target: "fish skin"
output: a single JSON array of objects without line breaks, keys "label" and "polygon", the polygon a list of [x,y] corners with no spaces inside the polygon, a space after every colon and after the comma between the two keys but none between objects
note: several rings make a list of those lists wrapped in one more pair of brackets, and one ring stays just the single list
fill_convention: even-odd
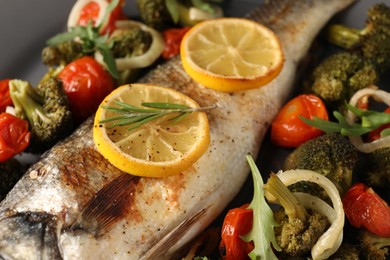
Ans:
[{"label": "fish skin", "polygon": [[157,68],[142,79],[142,83],[151,83],[174,88],[190,96],[202,106],[217,104],[218,108],[208,112],[211,140],[208,151],[193,165],[181,174],[165,178],[142,178],[125,174],[107,162],[95,149],[92,136],[93,120],[89,119],[71,136],[58,144],[42,156],[41,160],[31,167],[4,200],[0,203],[0,259],[173,259],[184,245],[208,226],[237,194],[248,176],[249,170],[245,157],[249,153],[256,156],[260,148],[262,140],[272,120],[291,92],[298,64],[307,52],[313,39],[328,20],[336,13],[351,4],[353,0],[274,0],[251,13],[248,17],[269,26],[278,36],[284,48],[285,64],[281,74],[272,82],[261,88],[232,94],[219,92],[205,88],[190,79],[183,70],[180,60],[176,58]]}]

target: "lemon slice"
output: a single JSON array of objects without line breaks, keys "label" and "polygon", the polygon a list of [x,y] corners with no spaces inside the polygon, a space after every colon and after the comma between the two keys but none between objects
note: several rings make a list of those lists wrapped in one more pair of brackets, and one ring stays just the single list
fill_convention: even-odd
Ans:
[{"label": "lemon slice", "polygon": [[128,84],[116,89],[103,100],[95,115],[93,134],[95,144],[99,152],[112,164],[123,171],[135,175],[149,177],[163,177],[178,174],[189,167],[201,157],[207,149],[210,141],[209,126],[205,112],[193,112],[183,119],[172,123],[172,115],[167,115],[130,130],[130,125],[110,127],[110,123],[100,123],[104,120],[119,115],[105,107],[117,107],[116,102],[119,101],[142,109],[142,103],[151,102],[179,104],[194,108],[199,108],[198,104],[189,97],[175,90],[159,86],[146,84]]},{"label": "lemon slice", "polygon": [[199,23],[190,29],[183,38],[180,46],[181,58],[185,71],[197,82],[207,87],[221,91],[228,92],[238,91],[255,88],[265,85],[276,77],[280,72],[284,63],[284,55],[278,38],[271,30],[264,26],[251,20],[240,18],[221,18],[206,21]]}]

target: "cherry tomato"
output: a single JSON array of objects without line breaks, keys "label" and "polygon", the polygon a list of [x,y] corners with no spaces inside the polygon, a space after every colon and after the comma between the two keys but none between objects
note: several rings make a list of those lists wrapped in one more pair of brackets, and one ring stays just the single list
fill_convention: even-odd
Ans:
[{"label": "cherry tomato", "polygon": [[10,79],[2,79],[4,80],[0,80],[0,112],[4,112],[5,111],[7,106],[11,106],[13,104],[10,96],[9,83]]},{"label": "cherry tomato", "polygon": [[[101,10],[99,4],[93,1],[91,1],[83,7],[80,13],[80,17],[78,23],[78,24],[82,26],[86,26],[91,20],[94,26]],[[111,13],[107,22],[107,24],[103,25],[100,31],[101,35],[113,32],[115,29],[115,25],[116,21],[121,20],[127,19],[126,15],[124,13],[122,8],[124,1],[125,0],[121,0]],[[107,1],[111,3],[111,0]]]},{"label": "cherry tomato", "polygon": [[248,254],[252,251],[254,247],[252,242],[248,243],[241,239],[240,236],[244,235],[250,231],[252,227],[253,221],[253,213],[251,209],[247,209],[248,204],[243,205],[243,206],[229,210],[224,220],[222,228],[221,237],[221,241],[219,246],[219,250],[221,255],[224,260],[234,260],[249,259]]},{"label": "cherry tomato", "polygon": [[4,112],[0,114],[0,162],[3,162],[11,158],[15,155],[22,152],[26,149],[30,142],[30,133],[28,129],[30,124],[25,120],[19,118],[8,113]]},{"label": "cherry tomato", "polygon": [[111,76],[93,57],[85,56],[70,63],[59,73],[58,78],[62,80],[64,89],[69,101],[71,110],[77,123],[82,121],[94,113],[103,99],[114,89],[114,82]]},{"label": "cherry tomato", "polygon": [[180,50],[180,44],[182,39],[185,34],[190,28],[191,27],[186,27],[182,28],[174,28],[165,30],[162,34],[165,42],[165,47],[161,56],[165,59],[169,59],[179,54]]},{"label": "cherry tomato", "polygon": [[298,146],[303,143],[324,133],[321,130],[308,125],[298,117],[301,116],[312,120],[315,116],[321,119],[328,120],[328,113],[322,100],[318,97],[314,95],[308,95],[302,94],[289,101],[278,113],[271,126],[271,139],[273,143],[279,146],[293,148]]},{"label": "cherry tomato", "polygon": [[[371,142],[380,138],[380,135],[381,131],[387,128],[390,128],[390,123],[383,125],[379,128],[370,132],[368,135],[368,141]],[[388,108],[383,112],[387,113],[390,113],[390,107]]]},{"label": "cherry tomato", "polygon": [[350,223],[357,228],[363,227],[375,234],[384,237],[390,237],[390,209],[387,203],[371,188],[362,183],[357,183],[350,188],[344,196],[342,200],[345,213]]}]

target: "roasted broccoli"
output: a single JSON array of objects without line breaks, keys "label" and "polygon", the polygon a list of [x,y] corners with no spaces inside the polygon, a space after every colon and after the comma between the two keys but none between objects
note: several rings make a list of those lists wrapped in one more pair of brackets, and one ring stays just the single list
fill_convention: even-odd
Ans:
[{"label": "roasted broccoli", "polygon": [[275,174],[271,174],[271,175],[267,182],[264,186],[264,190],[276,198],[282,207],[274,212],[274,217],[279,226],[275,227],[275,235],[278,243],[282,249],[281,253],[284,257],[291,256],[303,256],[308,255],[320,236],[326,231],[330,224],[326,216],[314,211],[307,211],[304,207],[300,205],[299,201],[287,187]]},{"label": "roasted broccoli", "polygon": [[390,184],[390,147],[386,147],[384,148],[378,149],[370,153],[365,154],[366,158],[364,166],[364,169],[360,172],[360,176],[367,185],[372,186],[384,188],[388,188]]},{"label": "roasted broccoli", "polygon": [[344,137],[338,133],[330,133],[318,137],[303,144],[298,147],[288,155],[284,163],[283,168],[284,170],[295,169],[303,169],[315,171],[325,176],[331,180],[342,194],[351,186],[352,180],[352,173],[355,165],[359,158],[359,154],[356,148]]},{"label": "roasted broccoli", "polygon": [[[223,2],[223,0],[181,0],[177,1],[157,0],[137,0],[137,5],[142,21],[148,25],[158,30],[162,30],[179,24],[183,26],[190,26],[208,17],[219,17],[223,15],[222,10],[217,4]],[[191,7],[197,9],[197,11],[190,14]]]},{"label": "roasted broccoli", "polygon": [[12,158],[4,162],[0,163],[0,202],[4,199],[7,194],[13,187],[19,179],[20,179],[24,172],[23,167],[16,159]]},{"label": "roasted broccoli", "polygon": [[36,88],[32,87],[29,82],[20,80],[13,80],[9,82],[11,96],[15,109],[16,116],[29,120],[31,131],[31,142],[29,148],[35,152],[41,152],[49,148],[56,142],[70,133],[74,128],[72,114],[69,108],[67,96],[64,92],[61,82],[53,78],[50,78],[40,83]]},{"label": "roasted broccoli", "polygon": [[388,238],[378,236],[368,231],[369,230],[362,229],[359,234],[359,239],[360,243],[361,251],[363,258],[361,259],[376,260],[386,260],[389,255],[390,245],[390,237],[386,237]]},{"label": "roasted broccoli", "polygon": [[41,56],[43,64],[48,65],[46,66],[54,67],[67,64],[74,60],[80,58],[85,55],[82,44],[76,41],[66,41],[52,46],[48,46],[43,49]]},{"label": "roasted broccoli", "polygon": [[379,75],[375,66],[368,60],[364,59],[360,56],[349,52],[341,52],[330,56],[315,68],[312,74],[311,79],[306,86],[306,92],[314,94],[322,98],[328,107],[335,108],[339,108],[346,101],[357,91],[372,84],[378,83]]},{"label": "roasted broccoli", "polygon": [[337,45],[345,48],[373,62],[377,66],[378,71],[383,72],[390,68],[390,8],[383,3],[372,5],[368,12],[365,27],[360,30],[340,25],[333,25],[329,27],[328,36],[329,41]]},{"label": "roasted broccoli", "polygon": [[343,243],[340,247],[336,252],[336,253],[332,255],[329,259],[332,260],[358,260],[361,258],[359,257],[360,251],[356,245],[348,243]]},{"label": "roasted broccoli", "polygon": [[311,77],[305,84],[305,92],[315,94],[322,98],[327,105],[332,108],[339,108],[358,90],[378,82],[381,75],[390,68],[390,9],[384,4],[378,4],[373,6],[369,9],[366,27],[362,30],[351,29],[341,25],[335,25],[330,27],[329,34],[330,41],[337,45],[348,48],[331,56],[324,60],[314,71]]}]

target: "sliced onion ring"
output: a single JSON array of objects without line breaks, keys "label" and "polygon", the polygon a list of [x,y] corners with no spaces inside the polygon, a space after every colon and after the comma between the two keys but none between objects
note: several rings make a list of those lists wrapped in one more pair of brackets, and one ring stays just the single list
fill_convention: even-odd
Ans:
[{"label": "sliced onion ring", "polygon": [[[159,32],[148,26],[142,23],[130,20],[125,20],[121,21],[116,21],[116,29],[128,29],[136,27],[139,27],[143,30],[150,33],[152,37],[152,41],[151,45],[147,51],[143,54],[138,56],[130,57],[119,58],[115,59],[118,72],[119,71],[124,71],[129,69],[144,68],[149,66],[155,62],[160,56],[165,46],[164,40],[162,36]],[[95,52],[95,59],[103,64],[103,58],[100,52]]]},{"label": "sliced onion ring", "polygon": [[[350,136],[349,139],[352,144],[360,151],[364,153],[370,153],[376,150],[381,148],[390,147],[390,136],[385,136],[373,141],[368,143],[364,142],[361,136]],[[372,98],[376,101],[385,103],[386,105],[390,106],[390,93],[376,88],[370,87],[359,90],[355,93],[350,100],[349,104],[356,107],[358,100],[364,97],[368,96]],[[349,124],[351,124],[356,120],[356,115],[350,111],[348,111],[346,117]]]},{"label": "sliced onion ring", "polygon": [[[322,175],[313,171],[299,169],[295,170],[280,171],[276,174],[286,186],[302,181],[307,181],[315,183],[321,186],[325,191],[331,200],[333,205],[333,210],[327,210],[329,209],[322,200],[318,198],[314,199],[311,195],[297,195],[298,200],[303,200],[304,206],[308,203],[315,202],[314,204],[309,207],[323,214],[327,217],[331,224],[327,231],[324,232],[312,248],[311,253],[313,259],[326,259],[337,251],[341,244],[343,237],[343,229],[345,218],[343,207],[340,195],[336,187],[329,179]],[[270,195],[266,193],[267,199],[273,199],[267,196]],[[308,199],[311,201],[306,201]]]},{"label": "sliced onion ring", "polygon": [[99,6],[99,16],[97,17],[96,24],[95,26],[99,26],[101,22],[102,22],[104,17],[105,11],[108,5],[108,2],[104,0],[78,0],[73,6],[68,17],[67,26],[68,30],[78,25],[78,23],[80,16],[81,11],[85,6],[91,2],[96,2]]}]

